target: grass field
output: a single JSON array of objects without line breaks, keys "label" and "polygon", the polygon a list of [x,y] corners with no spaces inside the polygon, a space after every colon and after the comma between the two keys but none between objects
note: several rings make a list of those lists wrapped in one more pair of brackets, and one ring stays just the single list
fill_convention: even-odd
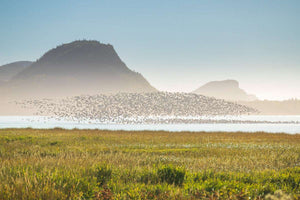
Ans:
[{"label": "grass field", "polygon": [[266,199],[276,199],[276,196],[283,196],[287,199],[300,199],[300,135],[256,133],[198,133],[182,132],[181,133],[145,131],[130,132],[122,131],[76,130],[53,129],[49,130],[22,129],[1,129],[0,134],[0,199]]}]

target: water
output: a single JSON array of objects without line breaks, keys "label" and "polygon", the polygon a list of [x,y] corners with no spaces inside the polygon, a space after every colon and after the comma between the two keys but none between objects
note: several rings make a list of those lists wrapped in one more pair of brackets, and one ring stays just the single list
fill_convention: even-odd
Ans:
[{"label": "water", "polygon": [[[113,123],[107,124],[92,122],[81,122],[65,120],[61,120],[39,116],[0,116],[0,128],[36,128],[41,129],[56,128],[56,127],[68,129],[72,129],[76,128],[81,129],[90,129],[113,130],[153,130],[176,131],[201,131],[214,132],[216,131],[233,132],[241,131],[246,132],[260,132],[260,131],[272,133],[286,133],[293,134],[300,133],[300,124],[294,123],[224,123],[218,123],[196,124],[111,124]],[[221,117],[219,116],[212,118],[224,119],[224,118],[228,119],[243,120],[247,121],[251,120],[256,121],[285,122],[300,122],[300,116],[230,116],[232,117],[226,116]]]}]

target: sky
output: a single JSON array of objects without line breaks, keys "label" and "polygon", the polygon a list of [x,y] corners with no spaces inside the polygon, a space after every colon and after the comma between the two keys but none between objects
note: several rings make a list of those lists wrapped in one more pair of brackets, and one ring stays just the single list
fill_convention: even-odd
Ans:
[{"label": "sky", "polygon": [[207,82],[217,80],[234,79],[240,81],[240,87],[262,99],[269,99],[280,100],[294,98],[300,98],[300,0],[294,0],[163,0],[133,0],[121,1],[109,0],[53,0],[49,1],[31,0],[22,1],[16,0],[0,0],[0,65],[21,60],[28,60],[35,61],[47,51],[61,44],[81,39],[89,39],[112,44],[119,55],[129,68],[142,74],[153,86],[162,91],[179,92],[191,92]]}]

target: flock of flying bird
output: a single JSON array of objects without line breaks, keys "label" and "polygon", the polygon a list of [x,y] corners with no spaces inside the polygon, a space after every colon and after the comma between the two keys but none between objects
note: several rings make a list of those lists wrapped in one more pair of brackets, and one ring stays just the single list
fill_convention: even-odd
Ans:
[{"label": "flock of flying bird", "polygon": [[69,120],[82,122],[115,123],[125,124],[134,123],[214,123],[216,120],[200,118],[206,116],[244,115],[257,113],[256,109],[223,100],[190,93],[180,93],[156,92],[154,93],[126,93],[110,94],[86,95],[57,99],[27,100],[16,103],[23,107],[37,109],[36,115],[53,117],[59,120]]}]

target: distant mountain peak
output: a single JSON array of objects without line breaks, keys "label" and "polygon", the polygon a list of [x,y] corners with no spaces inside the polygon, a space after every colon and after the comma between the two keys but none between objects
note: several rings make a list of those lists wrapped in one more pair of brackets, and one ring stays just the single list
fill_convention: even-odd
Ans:
[{"label": "distant mountain peak", "polygon": [[31,97],[33,95],[37,97],[51,97],[68,96],[86,94],[108,93],[125,92],[153,92],[157,90],[150,85],[142,75],[129,69],[126,65],[120,58],[114,48],[111,44],[104,44],[94,40],[79,40],[69,43],[60,45],[46,52],[42,57],[32,64],[26,69],[13,77],[9,84],[10,88],[6,90],[10,93]]},{"label": "distant mountain peak", "polygon": [[234,101],[250,101],[257,100],[257,98],[255,95],[251,95],[247,94],[244,90],[239,87],[239,82],[235,80],[229,79],[228,80],[216,81],[212,81],[205,84],[199,88],[194,91],[193,93],[200,94],[217,98]]},{"label": "distant mountain peak", "polygon": [[19,62],[15,62],[3,65],[4,66],[0,66],[0,81],[3,82],[9,81],[10,79],[28,67],[33,63],[30,61],[17,61]]},{"label": "distant mountain peak", "polygon": [[[75,67],[81,64],[97,65],[102,64],[113,66],[123,64],[121,60],[111,44],[104,44],[94,40],[78,40],[76,41],[60,45],[50,50],[43,55],[37,62],[41,64],[46,63],[56,62],[54,64],[71,65],[71,67]],[[125,65],[122,66],[125,67]]]},{"label": "distant mountain peak", "polygon": [[239,88],[239,82],[236,80],[230,79],[226,79],[228,80],[217,81],[213,81],[206,83],[208,84],[203,85],[204,88],[204,86],[207,87],[216,87],[214,86],[222,87],[235,88]]}]

